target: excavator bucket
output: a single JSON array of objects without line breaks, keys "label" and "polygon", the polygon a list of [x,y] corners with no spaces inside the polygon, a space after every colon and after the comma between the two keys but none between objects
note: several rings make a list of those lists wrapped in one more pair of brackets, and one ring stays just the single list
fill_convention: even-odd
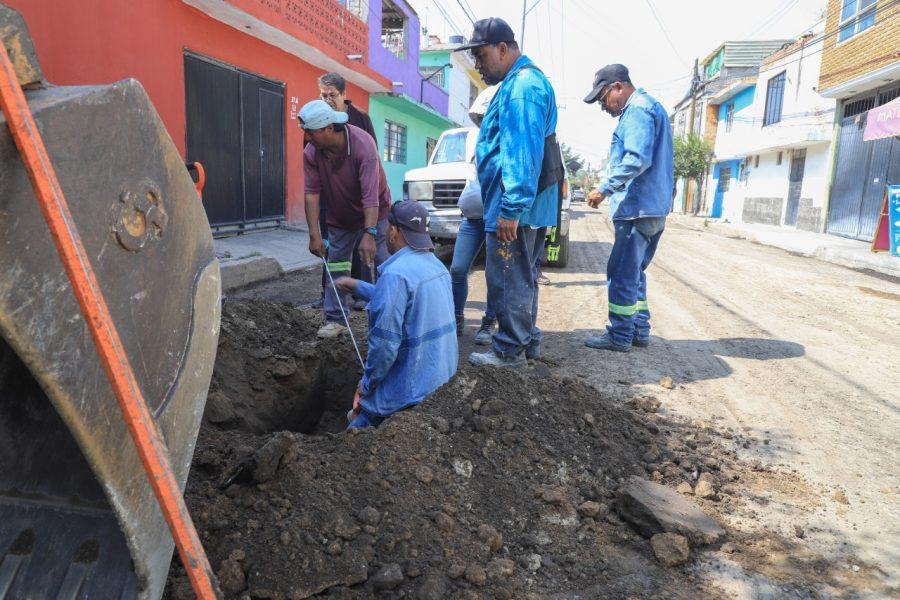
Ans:
[{"label": "excavator bucket", "polygon": [[[4,117],[0,114],[0,599],[160,598],[173,552],[172,540],[34,194]],[[185,165],[141,85],[135,79],[97,87],[56,87],[45,84],[21,15],[0,4],[0,38],[9,53],[109,309],[155,423],[165,442],[176,480],[184,488],[208,389],[218,340],[220,294],[219,269],[205,212]]]}]

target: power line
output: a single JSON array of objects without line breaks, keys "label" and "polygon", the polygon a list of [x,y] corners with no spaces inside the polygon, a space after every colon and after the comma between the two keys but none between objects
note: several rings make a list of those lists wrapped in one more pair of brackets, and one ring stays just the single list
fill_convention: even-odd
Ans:
[{"label": "power line", "polygon": [[474,25],[475,21],[475,19],[470,14],[464,5],[462,1],[463,0],[457,0],[457,4],[459,5],[462,10],[464,14],[469,20],[472,25]]},{"label": "power line", "polygon": [[766,18],[750,33],[745,36],[745,37],[749,38],[771,25],[771,24],[791,10],[798,4],[799,0],[787,0],[787,2],[777,9]]},{"label": "power line", "polygon": [[687,67],[689,65],[680,54],[657,13],[652,0],[645,0],[653,16],[662,32],[676,56],[683,65]]}]

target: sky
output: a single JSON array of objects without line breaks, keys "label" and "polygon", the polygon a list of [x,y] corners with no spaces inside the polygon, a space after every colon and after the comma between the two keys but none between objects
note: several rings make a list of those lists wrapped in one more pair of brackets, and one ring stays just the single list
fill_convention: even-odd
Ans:
[{"label": "sky", "polygon": [[[595,105],[586,105],[582,99],[590,91],[595,71],[608,63],[623,63],[629,68],[633,82],[655,96],[668,110],[687,93],[694,58],[702,60],[726,40],[755,40],[792,39],[811,29],[824,15],[827,0],[629,0],[538,0],[526,19],[524,50],[548,76],[556,91],[559,116],[557,131],[561,141],[570,145],[589,162],[596,164],[606,155],[616,121]],[[473,28],[466,12],[475,18],[500,17],[507,20],[520,40],[523,0],[407,0],[431,35],[437,35],[446,41],[447,36],[459,33],[469,37]],[[527,0],[529,8],[537,0]]]}]

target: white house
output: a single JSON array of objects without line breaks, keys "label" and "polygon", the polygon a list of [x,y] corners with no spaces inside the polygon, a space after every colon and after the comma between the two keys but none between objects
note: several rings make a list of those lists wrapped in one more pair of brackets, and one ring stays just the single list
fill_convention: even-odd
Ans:
[{"label": "white house", "polygon": [[734,221],[790,226],[813,231],[822,231],[825,221],[829,160],[836,101],[820,96],[817,90],[821,58],[823,26],[762,60],[755,83],[727,98],[727,89],[720,93],[720,120],[715,144],[716,166],[712,171],[707,189],[712,197],[710,214]]}]

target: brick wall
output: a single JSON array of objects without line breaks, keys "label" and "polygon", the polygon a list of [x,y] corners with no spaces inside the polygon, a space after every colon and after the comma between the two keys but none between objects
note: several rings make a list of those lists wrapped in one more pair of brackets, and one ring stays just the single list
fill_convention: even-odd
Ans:
[{"label": "brick wall", "polygon": [[897,41],[900,37],[900,5],[887,6],[893,4],[892,0],[879,0],[877,4],[875,25],[843,42],[838,43],[842,0],[828,0],[825,38],[819,84],[819,90],[825,90],[842,84],[873,71],[877,70],[900,60],[900,48]]}]

